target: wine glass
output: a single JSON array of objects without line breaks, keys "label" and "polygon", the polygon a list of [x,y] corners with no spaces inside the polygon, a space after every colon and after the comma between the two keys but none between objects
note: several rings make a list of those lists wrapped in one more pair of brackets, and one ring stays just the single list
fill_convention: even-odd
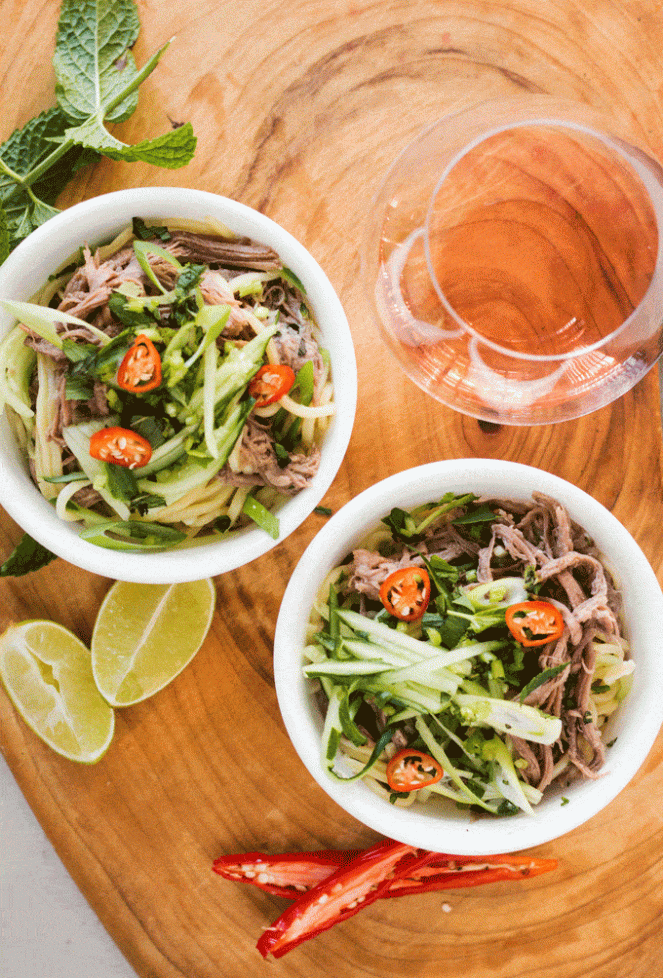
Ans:
[{"label": "wine glass", "polygon": [[655,363],[662,349],[663,296],[663,169],[649,151],[589,107],[543,95],[489,100],[447,116],[426,129],[397,157],[375,199],[362,254],[364,279],[381,336],[411,380],[447,406],[484,421],[515,425],[543,424],[576,418],[608,404],[633,387]]}]

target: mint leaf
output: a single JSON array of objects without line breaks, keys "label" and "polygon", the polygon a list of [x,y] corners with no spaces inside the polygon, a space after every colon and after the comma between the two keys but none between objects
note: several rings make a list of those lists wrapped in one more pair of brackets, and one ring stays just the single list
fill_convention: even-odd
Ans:
[{"label": "mint leaf", "polygon": [[189,162],[195,150],[196,140],[190,123],[158,137],[129,147],[108,132],[104,124],[128,119],[137,106],[137,87],[154,69],[169,44],[163,45],[141,70],[137,70],[131,49],[138,36],[140,25],[133,0],[64,0],[61,10],[54,62],[57,81],[56,94],[61,109],[74,125],[65,130],[64,139],[115,159],[131,162],[138,160],[170,169],[178,168]]},{"label": "mint leaf", "polygon": [[10,251],[9,235],[8,226],[8,221],[6,213],[2,207],[0,207],[0,264],[5,261]]},{"label": "mint leaf", "polygon": [[116,160],[140,161],[174,170],[188,163],[195,152],[196,140],[190,123],[175,127],[163,135],[128,146],[110,134],[104,124],[126,120],[136,109],[139,85],[154,69],[169,44],[163,45],[141,69],[137,69],[131,50],[139,34],[140,24],[134,0],[64,0],[61,7],[54,58],[58,107],[43,112],[15,131],[0,147],[0,206],[6,217],[0,219],[0,264],[14,247],[37,227],[58,213],[55,202],[74,174],[104,154]]},{"label": "mint leaf", "polygon": [[137,107],[137,92],[133,86],[137,73],[134,59],[130,49],[136,42],[140,29],[140,23],[133,0],[64,0],[61,9],[53,61],[56,77],[56,96],[61,109],[72,123],[83,123],[91,117],[116,122],[127,120]]},{"label": "mint leaf", "polygon": [[82,126],[68,129],[65,134],[66,138],[86,147],[100,152],[114,160],[129,162],[140,161],[163,168],[176,169],[186,165],[192,158],[195,151],[197,141],[190,123],[185,124],[158,137],[132,145],[125,144],[116,139],[100,124],[97,118],[88,119]]},{"label": "mint leaf", "polygon": [[54,554],[33,539],[25,532],[19,542],[7,559],[0,567],[0,577],[11,576],[21,576],[45,566],[57,557]]},{"label": "mint leaf", "polygon": [[68,149],[40,177],[38,168],[54,153],[55,140],[60,140],[70,123],[58,108],[41,113],[11,135],[0,147],[0,204],[6,213],[6,227],[10,251],[33,230],[57,212],[54,207],[55,201],[74,173],[84,165],[98,159],[98,155],[79,146]]},{"label": "mint leaf", "polygon": [[522,690],[519,697],[520,702],[523,703],[526,698],[530,693],[549,680],[553,678],[563,671],[569,664],[565,662],[559,665],[548,668],[544,670],[534,677]]}]

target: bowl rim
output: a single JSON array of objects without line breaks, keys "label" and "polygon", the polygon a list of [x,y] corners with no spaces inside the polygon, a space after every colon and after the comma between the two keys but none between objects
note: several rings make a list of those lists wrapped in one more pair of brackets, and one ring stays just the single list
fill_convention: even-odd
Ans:
[{"label": "bowl rim", "polygon": [[[250,236],[272,245],[303,282],[330,351],[338,410],[325,437],[320,467],[309,486],[283,504],[279,511],[281,534],[276,542],[259,528],[247,527],[224,541],[155,553],[130,553],[102,548],[79,538],[77,526],[64,524],[31,482],[4,415],[0,424],[0,440],[9,448],[0,457],[0,504],[22,529],[57,556],[85,570],[109,578],[148,583],[172,583],[215,576],[241,566],[265,554],[284,540],[308,517],[330,487],[342,463],[351,436],[356,409],[357,391],[356,357],[347,317],[331,282],[311,253],[287,230],[262,213],[236,200],[194,188],[161,186],[132,188],[106,193],[72,205],[32,232],[8,257],[0,269],[0,295],[27,300],[35,290],[34,282],[41,282],[86,240],[96,245],[129,224],[133,215],[149,218],[188,217],[199,220],[211,215],[239,234]],[[15,320],[0,308],[0,338]]]},{"label": "bowl rim", "polygon": [[[521,814],[507,819],[453,820],[426,813],[425,806],[396,809],[357,781],[347,786],[327,776],[319,756],[321,721],[301,669],[305,626],[312,602],[324,576],[392,507],[414,505],[442,495],[447,490],[493,493],[502,498],[527,498],[537,490],[560,500],[616,568],[630,572],[621,582],[630,639],[643,648],[657,649],[663,627],[663,591],[645,555],[621,522],[590,494],[558,476],[530,465],[498,459],[456,459],[429,463],[397,473],[364,490],[330,518],[303,553],[285,591],[276,625],[274,647],[274,674],[277,697],[284,725],[299,759],[321,788],[344,810],[370,828],[396,840],[430,850],[479,855],[516,851],[547,843],[579,827],[607,806],[630,782],[647,757],[663,723],[663,666],[651,652],[641,673],[636,667],[633,686],[625,703],[632,703],[630,714],[619,713],[620,735],[608,756],[605,775],[594,781],[578,783],[563,791],[570,804],[555,803],[557,795],[543,801],[532,816]],[[627,719],[638,714],[637,732]]]}]

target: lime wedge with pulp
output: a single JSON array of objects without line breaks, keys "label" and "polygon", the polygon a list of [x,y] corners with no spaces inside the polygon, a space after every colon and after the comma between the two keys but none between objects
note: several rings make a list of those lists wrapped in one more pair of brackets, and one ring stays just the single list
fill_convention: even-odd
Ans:
[{"label": "lime wedge with pulp", "polygon": [[166,585],[142,584],[119,581],[112,585],[99,610],[93,631],[91,646],[94,679],[101,694],[111,705],[119,707],[131,705],[148,698],[171,682],[187,665],[202,645],[209,629],[214,611],[216,593],[212,580],[203,580]]},{"label": "lime wedge with pulp", "polygon": [[0,637],[0,676],[12,702],[29,727],[54,750],[71,760],[90,764],[98,761],[110,745],[114,729],[114,711],[100,695],[93,677],[90,652],[76,636],[63,626],[48,620],[33,620],[10,626]]}]

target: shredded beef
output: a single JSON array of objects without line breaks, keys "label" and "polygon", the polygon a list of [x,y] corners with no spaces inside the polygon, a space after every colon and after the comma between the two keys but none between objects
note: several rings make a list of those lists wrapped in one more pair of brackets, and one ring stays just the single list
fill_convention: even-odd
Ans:
[{"label": "shredded beef", "polygon": [[243,487],[262,485],[272,488],[280,493],[288,496],[296,494],[309,484],[319,467],[321,457],[319,448],[313,445],[308,454],[300,453],[291,453],[287,465],[281,467],[274,447],[274,441],[270,428],[253,417],[249,417],[242,434],[239,455],[239,472],[233,472],[227,464],[219,474],[219,478],[228,484]]},{"label": "shredded beef", "polygon": [[274,341],[280,362],[291,367],[296,374],[308,360],[313,362],[315,396],[319,396],[322,379],[326,373],[323,359],[318,345],[312,334],[312,330],[310,324],[305,324],[299,330],[285,325],[274,337]]},{"label": "shredded beef", "polygon": [[347,569],[349,577],[346,587],[347,592],[355,591],[377,600],[381,584],[390,574],[404,566],[423,566],[422,558],[411,554],[410,550],[404,550],[399,557],[384,557],[378,553],[359,548],[353,551],[352,560]]},{"label": "shredded beef", "polygon": [[247,238],[234,239],[225,239],[213,236],[184,231],[172,231],[171,240],[161,245],[175,257],[184,261],[211,265],[220,264],[232,268],[267,271],[281,267],[281,261],[277,253],[271,247],[253,242]]}]

